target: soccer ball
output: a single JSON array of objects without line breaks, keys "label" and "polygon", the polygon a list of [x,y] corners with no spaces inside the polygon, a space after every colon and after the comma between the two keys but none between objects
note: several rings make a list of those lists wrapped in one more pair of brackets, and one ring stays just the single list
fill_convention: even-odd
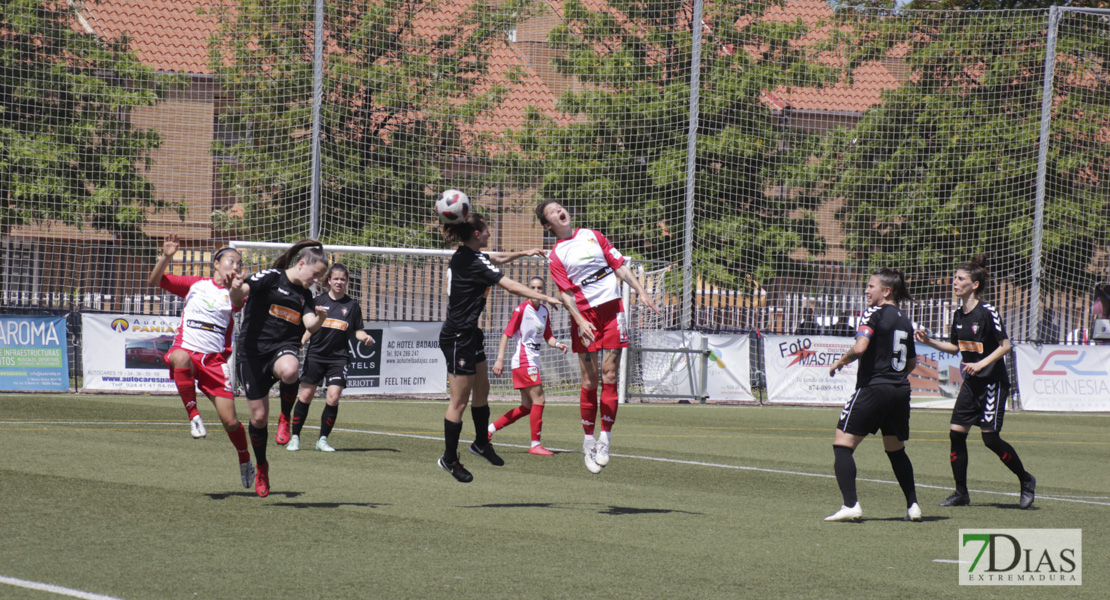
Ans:
[{"label": "soccer ball", "polygon": [[441,223],[446,224],[456,224],[464,222],[470,213],[470,201],[467,195],[459,190],[450,189],[441,193],[435,204],[435,209]]}]

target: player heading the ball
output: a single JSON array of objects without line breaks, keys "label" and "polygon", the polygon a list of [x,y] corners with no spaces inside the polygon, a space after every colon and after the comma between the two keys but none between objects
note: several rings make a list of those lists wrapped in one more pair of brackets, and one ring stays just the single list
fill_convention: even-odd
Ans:
[{"label": "player heading the ball", "polygon": [[541,256],[543,251],[537,248],[522,252],[488,253],[481,252],[488,244],[492,227],[478,211],[471,209],[466,218],[456,223],[444,224],[443,231],[445,241],[460,244],[450,260],[447,275],[448,307],[439,342],[447,364],[450,398],[444,421],[445,451],[438,461],[438,465],[462,483],[470,482],[474,476],[460,463],[457,448],[462,429],[462,415],[469,402],[475,427],[475,440],[468,450],[498,467],[505,463],[488,441],[489,408],[488,404],[489,384],[487,361],[484,349],[484,335],[477,322],[485,308],[488,289],[496,285],[516,295],[548,303],[554,308],[563,303],[560,299],[533,290],[505,276],[497,267],[525,256]]}]

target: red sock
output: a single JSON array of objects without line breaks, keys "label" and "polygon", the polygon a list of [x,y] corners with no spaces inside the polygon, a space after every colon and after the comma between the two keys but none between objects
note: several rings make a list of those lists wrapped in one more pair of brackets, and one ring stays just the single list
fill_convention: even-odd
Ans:
[{"label": "red sock", "polygon": [[585,435],[594,435],[594,428],[597,415],[598,406],[597,397],[598,393],[596,388],[592,390],[582,387],[580,393],[580,408],[581,420]]},{"label": "red sock", "polygon": [[502,415],[494,422],[495,430],[499,430],[515,422],[523,416],[528,415],[531,409],[526,407],[518,406]]},{"label": "red sock", "polygon": [[601,427],[603,432],[611,432],[617,412],[619,396],[618,398],[617,384],[602,383],[600,413],[601,411]]},{"label": "red sock", "polygon": [[531,442],[540,442],[541,438],[544,405],[539,405],[537,404],[532,407],[530,415]]},{"label": "red sock", "polygon": [[188,414],[188,419],[190,420],[199,415],[196,398],[197,398],[196,388],[193,377],[189,369],[176,369],[172,369],[173,378],[181,399]]},{"label": "red sock", "polygon": [[227,432],[228,436],[233,444],[238,453],[239,463],[249,462],[250,458],[246,434],[245,430],[241,423],[237,423],[237,430]]}]

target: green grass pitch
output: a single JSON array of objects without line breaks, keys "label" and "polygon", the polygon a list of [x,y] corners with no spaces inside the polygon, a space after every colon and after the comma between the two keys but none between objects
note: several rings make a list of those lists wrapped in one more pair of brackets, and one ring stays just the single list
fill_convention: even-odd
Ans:
[{"label": "green grass pitch", "polygon": [[[314,403],[299,453],[288,452],[269,441],[272,493],[262,500],[240,486],[234,451],[207,400],[200,403],[209,431],[207,439],[192,440],[177,397],[2,394],[0,398],[0,598],[39,600],[64,596],[8,583],[10,578],[122,599],[448,598],[503,599],[590,598],[1107,598],[1110,569],[1110,416],[1008,413],[1004,434],[1040,481],[1033,509],[1017,510],[1017,481],[974,433],[969,440],[972,507],[942,508],[935,505],[951,492],[946,411],[915,409],[908,451],[915,468],[924,522],[903,522],[904,503],[878,439],[866,439],[856,453],[864,518],[860,523],[824,523],[841,502],[832,471],[831,440],[839,409],[636,404],[621,406],[614,432],[611,463],[597,476],[583,467],[577,405],[550,403],[545,412],[544,443],[560,453],[550,457],[528,456],[526,419],[499,433],[494,442],[508,464],[498,469],[460,449],[475,482],[460,485],[435,465],[442,448],[443,401],[343,401],[330,454],[314,451],[322,399]],[[1077,587],[959,587],[958,532],[960,528],[1082,528],[1084,585]],[[511,403],[492,403],[493,418],[512,407]],[[472,440],[473,428],[467,413],[463,439]],[[246,403],[238,399],[240,418],[246,418]]]}]

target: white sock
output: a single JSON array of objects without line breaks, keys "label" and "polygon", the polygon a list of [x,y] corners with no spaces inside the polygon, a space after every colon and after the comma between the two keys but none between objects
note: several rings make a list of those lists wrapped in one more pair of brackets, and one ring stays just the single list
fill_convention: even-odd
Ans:
[{"label": "white sock", "polygon": [[497,430],[494,424],[489,422],[488,427],[488,432],[491,433],[495,433]]},{"label": "white sock", "polygon": [[541,442],[536,440],[532,440],[531,443],[531,447],[541,446]]},{"label": "white sock", "polygon": [[610,432],[606,431],[602,431],[600,435],[600,442],[607,445],[610,443]]},{"label": "white sock", "polygon": [[592,447],[592,446],[596,445],[596,438],[592,435],[585,435],[584,438],[584,445],[588,445]]}]

